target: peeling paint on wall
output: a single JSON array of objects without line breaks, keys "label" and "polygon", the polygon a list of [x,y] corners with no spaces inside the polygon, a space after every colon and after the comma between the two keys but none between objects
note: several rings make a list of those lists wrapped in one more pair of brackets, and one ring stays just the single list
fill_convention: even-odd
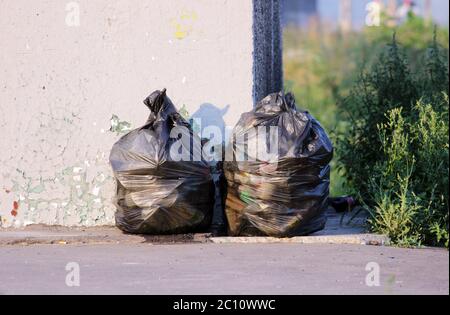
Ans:
[{"label": "peeling paint on wall", "polygon": [[131,123],[130,123],[126,121],[121,121],[117,115],[113,114],[110,120],[111,126],[109,130],[112,132],[114,132],[118,135],[120,134],[124,134],[130,131],[131,131],[132,127]]},{"label": "peeling paint on wall", "polygon": [[58,5],[48,0],[1,0],[0,5],[0,63],[5,66],[0,69],[0,209],[0,226],[5,227],[18,227],[34,223],[83,226],[113,224],[115,208],[112,202],[115,192],[115,185],[108,159],[110,149],[120,136],[146,121],[149,110],[142,105],[142,99],[154,90],[166,87],[175,105],[185,104],[186,118],[205,102],[233,105],[224,120],[230,125],[234,125],[242,112],[250,110],[252,106],[252,0],[232,1],[190,1],[184,0],[132,2],[124,0],[80,0],[80,27],[68,27],[65,22],[65,3]]},{"label": "peeling paint on wall", "polygon": [[181,116],[186,120],[189,120],[190,115],[188,110],[187,109],[185,104],[183,104],[181,108],[178,111]]},{"label": "peeling paint on wall", "polygon": [[[0,172],[0,214],[2,227],[18,227],[36,223],[55,225],[84,226],[114,223],[114,208],[111,201],[114,182],[108,160],[109,152],[109,144],[104,149],[103,145],[91,148],[89,141],[96,129],[86,129],[85,118],[82,107],[75,109],[71,107],[50,106],[46,109],[27,118],[25,114],[19,117],[17,128],[18,132],[10,142],[16,144],[12,151],[0,156],[0,162],[3,166]],[[116,132],[120,132],[132,127],[130,123],[117,120]],[[116,136],[104,134],[104,143],[115,142]]]},{"label": "peeling paint on wall", "polygon": [[[103,157],[88,163],[83,162],[72,166],[63,168],[52,176],[47,178],[35,178],[28,176],[26,172],[18,169],[16,171],[19,177],[12,179],[11,193],[18,200],[13,202],[13,208],[11,212],[11,217],[9,220],[2,214],[2,226],[19,226],[40,223],[64,225],[90,225],[107,224],[112,222],[114,212],[109,205],[111,200],[111,192],[114,186],[114,181],[109,169],[102,169],[106,164],[102,161]],[[18,212],[20,204],[22,211]]]},{"label": "peeling paint on wall", "polygon": [[179,40],[181,40],[187,37],[191,32],[194,28],[194,25],[197,20],[198,17],[196,12],[194,11],[182,11],[184,12],[180,13],[178,17],[171,20],[172,25],[174,29],[174,37]]},{"label": "peeling paint on wall", "polygon": [[19,205],[20,204],[16,201],[14,201],[13,204],[13,209],[11,211],[11,215],[14,217],[16,217],[18,213]]}]

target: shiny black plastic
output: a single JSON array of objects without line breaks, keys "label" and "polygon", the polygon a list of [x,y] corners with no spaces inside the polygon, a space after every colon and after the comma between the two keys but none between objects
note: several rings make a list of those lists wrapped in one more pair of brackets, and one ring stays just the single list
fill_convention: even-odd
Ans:
[{"label": "shiny black plastic", "polygon": [[324,212],[328,205],[330,169],[329,163],[333,155],[333,147],[326,133],[319,123],[309,113],[298,110],[292,94],[274,93],[261,100],[252,111],[243,114],[233,130],[234,140],[246,134],[249,147],[258,141],[258,137],[249,133],[250,129],[262,126],[278,126],[278,155],[276,161],[264,162],[254,157],[252,161],[241,161],[237,158],[236,145],[232,146],[233,154],[233,161],[225,161],[224,166],[225,175],[228,183],[226,205],[226,212],[229,234],[236,236],[266,236],[285,237],[308,234],[323,228],[326,221]]},{"label": "shiny black plastic", "polygon": [[[117,209],[115,217],[117,226],[124,231],[131,233],[158,234],[170,234],[203,231],[207,229],[211,223],[215,189],[209,164],[203,160],[195,161],[192,155],[201,156],[194,150],[202,150],[189,143],[193,139],[200,141],[190,126],[177,112],[175,107],[167,96],[165,89],[161,91],[156,91],[144,100],[144,104],[150,109],[150,115],[145,125],[126,134],[113,147],[110,154],[110,161],[117,184],[117,191],[115,202]],[[174,141],[181,141],[170,137],[170,132],[174,126],[185,126],[190,134],[181,145],[189,151],[190,161],[175,161],[171,158],[170,149]]]}]

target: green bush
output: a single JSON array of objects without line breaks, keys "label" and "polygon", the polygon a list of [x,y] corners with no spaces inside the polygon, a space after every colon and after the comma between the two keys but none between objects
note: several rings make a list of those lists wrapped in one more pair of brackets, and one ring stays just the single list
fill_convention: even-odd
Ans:
[{"label": "green bush", "polygon": [[402,245],[444,245],[448,247],[448,177],[449,173],[448,154],[448,71],[447,58],[437,43],[437,37],[423,54],[422,62],[415,65],[413,74],[402,49],[393,36],[393,40],[380,55],[369,72],[364,72],[349,96],[342,104],[350,122],[348,131],[339,138],[338,155],[345,171],[347,184],[355,188],[360,198],[370,210],[371,217],[368,222],[373,231],[386,234],[396,243]]},{"label": "green bush", "polygon": [[[406,56],[409,60],[411,69],[414,71],[421,66],[423,52],[429,45],[433,38],[433,29],[435,26],[422,17],[410,14],[405,22],[396,27],[395,29],[404,49]],[[364,40],[362,46],[365,61],[370,64],[374,57],[376,57],[384,45],[391,40],[394,28],[384,23],[379,27],[368,27],[364,29],[363,36]],[[440,27],[435,39],[446,51],[449,47],[449,43],[448,39],[449,35],[448,29]]]},{"label": "green bush", "polygon": [[[331,136],[333,143],[337,143],[351,124],[349,115],[340,115],[341,105],[348,96],[353,85],[358,78],[361,67],[369,67],[376,62],[379,53],[392,36],[393,27],[386,25],[378,27],[366,27],[362,31],[343,33],[324,24],[314,22],[305,28],[288,27],[284,30],[283,51],[284,76],[287,90],[294,93],[300,106],[310,111],[321,123]],[[406,21],[397,27],[398,38],[402,43],[409,62],[408,66],[415,74],[417,68],[423,69],[423,53],[433,38],[433,26],[420,17],[410,16]],[[335,153],[336,158],[332,161],[331,184],[330,188],[331,194],[336,196],[354,193],[355,188],[348,181],[344,181],[345,166],[338,161],[340,152],[338,149]],[[436,41],[442,46],[444,51],[448,51],[448,29],[440,27]],[[431,84],[431,88],[440,89],[439,81],[442,85],[446,80],[438,79],[435,83]],[[375,123],[372,130],[377,131]],[[365,159],[360,162],[365,164]]]}]

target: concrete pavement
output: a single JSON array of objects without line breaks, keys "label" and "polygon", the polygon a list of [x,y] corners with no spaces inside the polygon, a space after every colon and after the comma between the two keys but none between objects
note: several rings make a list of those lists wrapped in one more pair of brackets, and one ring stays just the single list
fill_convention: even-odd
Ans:
[{"label": "concrete pavement", "polygon": [[[0,294],[231,294],[449,294],[449,254],[447,250],[435,249],[407,249],[379,246],[282,243],[278,244],[225,244],[197,243],[169,245],[147,244],[64,245],[0,246]],[[66,279],[73,269],[65,270],[71,261],[79,265],[80,286],[67,286]],[[380,286],[376,286],[376,273],[379,266]]]},{"label": "concrete pavement", "polygon": [[286,243],[317,244],[349,244],[382,245],[388,244],[389,240],[386,236],[367,233],[365,225],[366,219],[365,214],[361,212],[350,222],[340,214],[331,209],[326,212],[327,222],[324,229],[308,236],[288,238],[256,237],[212,237],[208,234],[156,235],[134,235],[122,233],[118,228],[111,226],[83,227],[75,227],[35,225],[19,228],[0,229],[0,245],[60,244],[135,244],[144,243],[163,244],[186,243]]}]

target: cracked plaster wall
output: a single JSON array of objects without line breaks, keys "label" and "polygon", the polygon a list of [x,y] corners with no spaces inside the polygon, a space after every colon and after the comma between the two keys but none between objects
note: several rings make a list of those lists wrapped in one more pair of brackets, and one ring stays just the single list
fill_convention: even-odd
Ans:
[{"label": "cracked plaster wall", "polygon": [[[234,126],[242,112],[250,110],[255,99],[254,78],[262,75],[253,62],[253,52],[260,53],[258,43],[253,41],[254,4],[252,0],[172,0],[168,1],[84,0],[75,1],[49,0],[0,0],[0,227],[21,226],[35,223],[90,226],[114,223],[114,207],[111,201],[114,194],[114,183],[108,159],[110,149],[123,133],[144,123],[148,113],[142,101],[151,91],[165,87],[175,104],[193,114],[204,103],[212,104],[220,110],[230,105],[223,118],[227,125]],[[79,8],[79,25],[67,24],[68,14],[73,14],[73,4]]]}]

